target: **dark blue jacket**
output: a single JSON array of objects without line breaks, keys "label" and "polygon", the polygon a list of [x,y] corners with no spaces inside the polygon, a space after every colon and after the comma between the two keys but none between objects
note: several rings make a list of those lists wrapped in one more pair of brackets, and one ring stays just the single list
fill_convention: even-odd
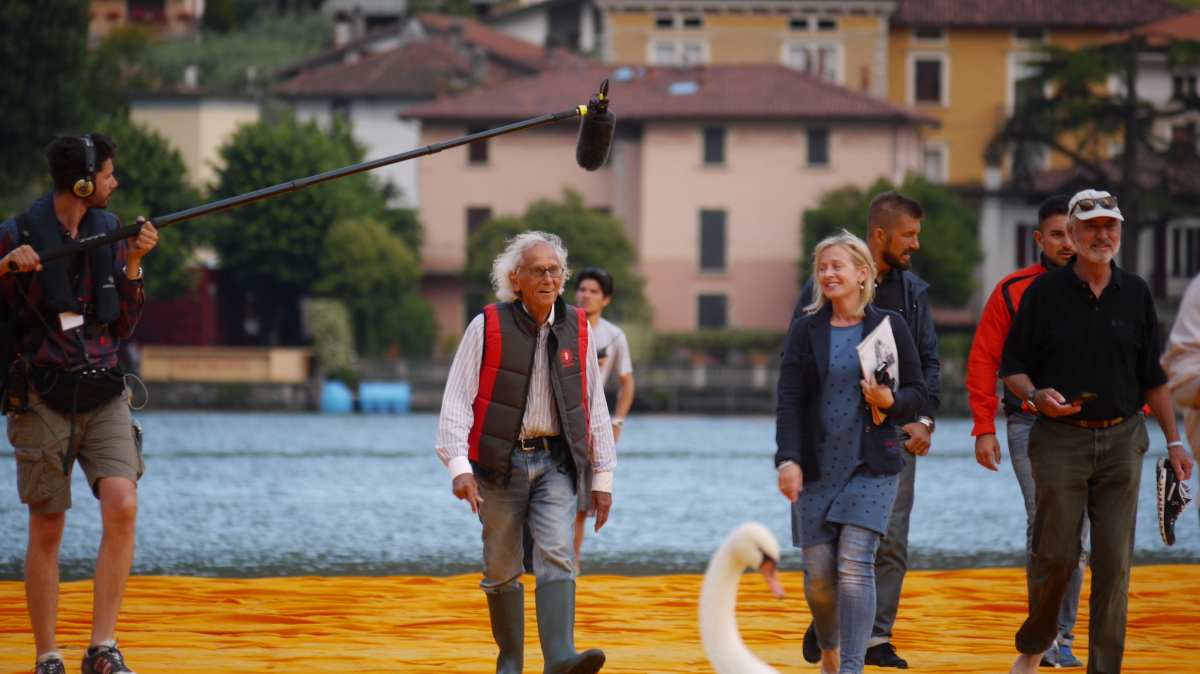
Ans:
[{"label": "dark blue jacket", "polygon": [[[788,459],[800,465],[805,483],[819,480],[818,452],[826,434],[820,416],[822,394],[829,371],[832,307],[827,303],[820,311],[793,320],[787,336],[778,385],[776,465]],[[863,324],[864,338],[889,315],[897,349],[900,383],[883,424],[875,426],[869,406],[860,395],[863,435],[863,453],[869,470],[874,474],[887,475],[899,473],[905,465],[894,419],[907,418],[921,409],[927,398],[916,347],[902,317],[894,312],[878,309],[870,305],[866,308]]]},{"label": "dark blue jacket", "polygon": [[[917,416],[926,416],[934,420],[936,411],[940,405],[940,360],[937,336],[930,312],[927,291],[930,285],[911,272],[906,271],[902,273],[902,286],[906,315],[902,320],[906,320],[918,352],[927,394],[926,401],[922,408],[908,417],[898,419],[902,425],[915,421]],[[793,314],[793,322],[803,314],[803,307],[810,303],[813,284],[811,276],[804,288]]]}]

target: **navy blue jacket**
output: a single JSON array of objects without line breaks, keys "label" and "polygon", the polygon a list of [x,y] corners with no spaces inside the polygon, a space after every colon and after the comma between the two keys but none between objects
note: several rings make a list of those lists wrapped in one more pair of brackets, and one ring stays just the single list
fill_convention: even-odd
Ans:
[{"label": "navy blue jacket", "polygon": [[[906,270],[902,274],[902,287],[906,320],[917,349],[924,378],[927,394],[926,401],[921,409],[909,416],[898,418],[902,425],[915,421],[917,416],[926,416],[933,419],[940,404],[940,360],[937,336],[929,308],[928,293],[929,284],[911,272]],[[793,314],[793,322],[803,314],[802,308],[811,302],[813,283],[811,276],[803,290]]]},{"label": "navy blue jacket", "polygon": [[[820,418],[821,399],[829,370],[832,306],[827,303],[821,310],[793,321],[788,332],[778,384],[776,466],[788,459],[800,465],[805,483],[819,480],[818,453],[826,433]],[[898,313],[880,309],[867,305],[863,322],[863,336],[867,335],[889,315],[898,353],[899,387],[894,393],[894,402],[882,424],[875,426],[869,406],[860,396],[863,434],[863,453],[869,470],[874,474],[889,475],[898,473],[906,466],[894,419],[904,419],[918,412],[926,402],[926,390],[916,346],[903,319]]]}]

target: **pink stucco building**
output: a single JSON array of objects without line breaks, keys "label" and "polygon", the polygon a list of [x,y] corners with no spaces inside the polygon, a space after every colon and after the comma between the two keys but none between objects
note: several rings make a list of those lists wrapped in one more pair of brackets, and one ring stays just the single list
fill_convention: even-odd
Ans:
[{"label": "pink stucco building", "polygon": [[622,218],[638,250],[646,294],[654,309],[654,329],[659,333],[728,326],[785,330],[798,294],[798,261],[804,253],[800,235],[801,216],[827,190],[849,184],[866,185],[883,176],[897,181],[921,167],[922,151],[919,128],[936,120],[910,109],[781,67],[768,65],[700,68],[565,68],[482,91],[441,99],[404,111],[404,116],[422,121],[422,145],[448,140],[478,130],[585,104],[602,79],[610,78],[612,109],[618,117],[617,135],[607,167],[589,173],[575,166],[574,153],[578,123],[569,121],[452,150],[420,161],[421,218],[426,228],[424,295],[434,304],[444,334],[459,334],[465,327],[464,289],[455,274],[464,266],[467,234],[492,215],[520,215],[533,199],[560,199],[565,186],[581,192],[587,204]]}]

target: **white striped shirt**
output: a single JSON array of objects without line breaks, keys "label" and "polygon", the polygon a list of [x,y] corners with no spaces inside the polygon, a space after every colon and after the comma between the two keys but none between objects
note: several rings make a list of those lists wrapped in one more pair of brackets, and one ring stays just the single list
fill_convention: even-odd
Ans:
[{"label": "white striped shirt", "polygon": [[[468,458],[470,432],[474,421],[473,403],[478,391],[484,339],[484,315],[480,314],[472,320],[461,341],[451,367],[443,398],[436,443],[437,455],[450,470],[452,478],[473,472]],[[594,341],[589,338],[586,360],[589,431],[589,451],[593,469],[592,490],[611,492],[616,458],[611,422],[601,380]],[[521,429],[521,439],[557,435],[561,432],[551,384],[547,348],[548,330],[554,319],[553,307],[546,323],[540,327],[529,391]]]}]

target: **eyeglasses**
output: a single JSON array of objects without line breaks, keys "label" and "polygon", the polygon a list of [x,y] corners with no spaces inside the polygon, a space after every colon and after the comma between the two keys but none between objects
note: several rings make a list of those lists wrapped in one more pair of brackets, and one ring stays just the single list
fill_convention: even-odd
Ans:
[{"label": "eyeglasses", "polygon": [[1113,196],[1107,196],[1099,198],[1087,198],[1081,199],[1075,204],[1074,211],[1078,212],[1094,210],[1098,207],[1111,210],[1117,207],[1117,198]]},{"label": "eyeglasses", "polygon": [[527,269],[531,277],[540,278],[547,273],[552,279],[557,279],[561,277],[563,273],[563,268],[558,266],[554,266],[547,268],[536,266],[519,268]]}]

